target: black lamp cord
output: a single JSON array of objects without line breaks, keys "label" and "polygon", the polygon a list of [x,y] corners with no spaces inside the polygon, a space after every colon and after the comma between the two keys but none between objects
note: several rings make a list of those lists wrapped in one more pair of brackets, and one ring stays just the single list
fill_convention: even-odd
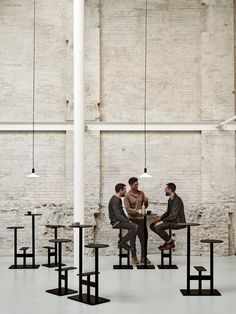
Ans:
[{"label": "black lamp cord", "polygon": [[32,169],[34,172],[35,156],[34,148],[35,144],[35,70],[36,52],[36,38],[35,34],[36,24],[35,0],[34,1],[34,8],[33,6],[34,11],[33,16],[34,20],[33,31],[33,64],[32,87],[32,104],[33,108],[32,113]]},{"label": "black lamp cord", "polygon": [[145,19],[145,51],[144,55],[145,59],[144,66],[145,71],[144,76],[144,85],[145,83],[144,90],[144,148],[145,156],[144,154],[145,160],[145,168],[146,170],[147,152],[147,113],[147,0],[146,0]]}]

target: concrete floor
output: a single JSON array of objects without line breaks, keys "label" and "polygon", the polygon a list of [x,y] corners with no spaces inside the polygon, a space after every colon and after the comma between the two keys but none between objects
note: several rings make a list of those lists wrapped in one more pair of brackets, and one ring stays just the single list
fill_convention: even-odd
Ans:
[{"label": "concrete floor", "polygon": [[[9,270],[8,267],[12,262],[12,258],[8,258],[4,257],[0,258],[0,314],[54,314],[95,313],[99,314],[138,313],[158,313],[165,314],[169,313],[182,314],[195,314],[204,313],[225,314],[234,313],[236,308],[236,256],[224,257],[215,257],[215,286],[223,295],[219,297],[183,297],[178,289],[186,287],[186,257],[174,257],[174,262],[179,266],[179,270],[161,270],[157,269],[153,270],[113,270],[112,265],[117,262],[117,257],[100,257],[100,296],[111,299],[111,302],[95,306],[91,306],[67,299],[67,297],[60,297],[45,293],[46,289],[56,288],[57,284],[57,273],[52,269],[41,267],[36,270]],[[69,278],[69,287],[73,289],[78,289],[78,278],[76,275],[77,271],[71,271]],[[208,257],[192,257],[192,265],[202,265],[208,268]],[[93,270],[94,258],[86,258],[85,261],[86,266],[84,271]],[[149,257],[155,265],[160,263],[160,255],[150,255]],[[72,259],[65,259],[67,265],[71,265],[73,261]],[[37,262],[45,262],[47,258],[37,258]]]}]

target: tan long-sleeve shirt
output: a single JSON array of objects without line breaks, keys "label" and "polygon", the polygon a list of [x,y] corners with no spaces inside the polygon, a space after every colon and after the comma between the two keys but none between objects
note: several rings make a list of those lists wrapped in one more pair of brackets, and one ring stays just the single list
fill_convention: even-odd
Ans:
[{"label": "tan long-sleeve shirt", "polygon": [[131,190],[125,195],[124,200],[124,205],[130,219],[133,218],[135,219],[142,218],[142,215],[138,213],[138,210],[140,210],[144,204],[146,208],[147,206],[147,200],[144,193],[143,192],[138,190],[137,193],[135,193]]}]

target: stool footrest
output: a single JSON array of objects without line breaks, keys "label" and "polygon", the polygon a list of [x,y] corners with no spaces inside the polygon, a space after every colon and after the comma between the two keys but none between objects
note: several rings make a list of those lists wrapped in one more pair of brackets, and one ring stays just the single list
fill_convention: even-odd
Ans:
[{"label": "stool footrest", "polygon": [[194,266],[195,269],[200,272],[201,271],[208,271],[202,266]]},{"label": "stool footrest", "polygon": [[96,286],[95,282],[88,281],[86,280],[82,280],[82,284],[86,286],[90,285],[88,286],[93,287],[95,288]]},{"label": "stool footrest", "polygon": [[65,271],[77,269],[78,268],[74,267],[70,266],[72,267],[64,267],[60,269],[58,268],[59,269],[55,269],[55,271]]},{"label": "stool footrest", "polygon": [[21,247],[19,250],[25,251],[29,249],[29,247]]},{"label": "stool footrest", "polygon": [[55,249],[55,247],[49,246],[44,246],[42,247],[50,250],[51,249]]},{"label": "stool footrest", "polygon": [[128,258],[129,255],[124,253],[120,254],[117,255],[123,258]]},{"label": "stool footrest", "polygon": [[77,274],[77,276],[81,277],[93,275],[100,274],[100,272],[97,272],[94,271],[90,272],[86,272],[81,274]]}]

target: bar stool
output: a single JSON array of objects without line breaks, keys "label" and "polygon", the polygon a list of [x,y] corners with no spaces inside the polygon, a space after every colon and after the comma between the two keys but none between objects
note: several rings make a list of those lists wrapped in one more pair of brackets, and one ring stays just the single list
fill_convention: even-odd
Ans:
[{"label": "bar stool", "polygon": [[[117,265],[113,265],[113,269],[133,269],[133,267],[134,266],[130,265],[130,250],[127,251],[127,253],[123,253],[122,250],[122,248],[119,248],[119,255],[118,253],[119,259],[119,264]],[[119,238],[121,241],[122,237],[122,229],[119,229]],[[127,261],[126,265],[123,265],[122,262],[123,259],[127,259]]]},{"label": "bar stool", "polygon": [[[49,293],[60,296],[77,293],[77,291],[68,288],[68,271],[70,270],[77,269],[74,267],[70,267],[62,268],[62,243],[67,243],[72,241],[69,239],[52,239],[48,242],[58,243],[59,246],[58,249],[59,254],[58,269],[54,270],[58,272],[58,288],[47,290],[45,291],[48,293]],[[64,281],[64,287],[62,287],[62,281]],[[61,273],[64,272],[64,274]]]},{"label": "bar stool", "polygon": [[[91,248],[95,249],[95,271],[79,274],[80,277],[86,277],[86,280],[82,280],[82,285],[88,286],[87,287],[87,293],[83,295],[82,288],[79,292],[79,295],[67,297],[70,299],[78,301],[87,304],[91,305],[95,305],[107,302],[111,301],[110,300],[105,298],[99,297],[99,257],[98,250],[101,248],[105,248],[110,246],[106,244],[93,244],[85,245],[86,248]],[[95,295],[91,295],[90,290],[91,287],[95,288]],[[91,276],[95,276],[95,282],[91,281]]]},{"label": "bar stool", "polygon": [[214,246],[213,248],[214,244],[224,243],[223,242],[223,240],[213,239],[201,239],[200,242],[210,244],[210,276],[201,276],[201,280],[210,280],[210,289],[201,289],[201,285],[200,284],[200,289],[197,290],[198,294],[202,295],[215,296],[219,296],[222,294],[216,289],[214,289]]},{"label": "bar stool", "polygon": [[[157,265],[158,268],[161,269],[178,269],[178,266],[177,265],[173,265],[172,262],[172,249],[170,249],[168,253],[165,253],[164,250],[161,250],[161,265]],[[172,240],[172,224],[170,224],[169,227],[169,235]],[[166,258],[170,259],[169,260],[169,261],[168,265],[165,265],[164,260]]]},{"label": "bar stool", "polygon": [[[43,246],[43,248],[47,249],[48,263],[46,264],[42,264],[42,266],[46,267],[51,268],[59,266],[57,259],[58,257],[58,248],[57,250],[58,245],[55,241],[54,246],[55,247],[51,246]],[[57,239],[58,231],[59,228],[63,228],[66,226],[57,224],[59,225],[57,225],[49,224],[44,226],[47,228],[55,229],[54,230],[54,239]],[[51,263],[51,257],[53,257],[54,255],[54,263]],[[67,264],[61,264],[64,266]]]}]

